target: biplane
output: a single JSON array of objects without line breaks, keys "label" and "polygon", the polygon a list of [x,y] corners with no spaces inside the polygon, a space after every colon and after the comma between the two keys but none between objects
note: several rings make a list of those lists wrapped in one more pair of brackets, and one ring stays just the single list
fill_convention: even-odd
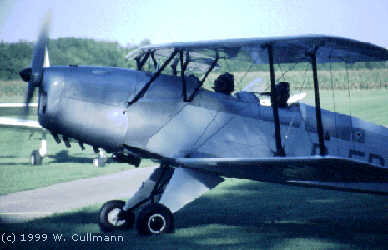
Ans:
[{"label": "biplane", "polygon": [[[99,216],[99,227],[104,231],[128,228],[135,224],[140,234],[157,234],[174,231],[173,213],[223,181],[225,177],[239,178],[290,185],[311,186],[349,191],[388,194],[388,129],[351,116],[321,109],[317,65],[343,61],[349,64],[359,62],[383,62],[388,60],[388,51],[372,44],[344,38],[320,35],[310,35],[289,37],[238,39],[177,43],[143,47],[127,56],[136,62],[136,69],[82,66],[75,65],[42,67],[48,38],[46,25],[43,29],[35,46],[31,67],[21,70],[20,75],[28,84],[26,106],[31,100],[34,90],[38,88],[38,123],[49,132],[59,144],[62,140],[68,145],[71,138],[82,146],[88,144],[114,154],[119,162],[137,163],[146,157],[161,164],[143,184],[136,194],[127,201],[109,201],[102,206]],[[266,65],[270,76],[270,106],[261,105],[259,98],[255,93],[244,91],[233,93],[233,73],[219,73],[223,81],[216,79],[215,91],[204,88],[204,83],[217,73],[222,61],[238,64]],[[314,105],[299,104],[287,104],[290,83],[284,84],[282,88],[276,82],[274,65],[300,62],[309,64],[313,73]],[[198,69],[203,73],[195,75]]]}]

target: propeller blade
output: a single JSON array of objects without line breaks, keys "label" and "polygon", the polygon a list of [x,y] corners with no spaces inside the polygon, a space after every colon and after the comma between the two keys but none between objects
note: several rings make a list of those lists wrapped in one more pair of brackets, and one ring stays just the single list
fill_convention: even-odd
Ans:
[{"label": "propeller blade", "polygon": [[43,65],[43,67],[50,67],[50,63],[49,58],[47,47],[45,49],[45,55]]},{"label": "propeller blade", "polygon": [[34,48],[33,56],[31,66],[32,70],[31,81],[34,86],[39,86],[40,83],[42,79],[43,67],[45,57],[48,38],[49,24],[50,17],[49,14],[46,17],[41,29],[38,40]]},{"label": "propeller blade", "polygon": [[28,82],[27,92],[25,98],[25,109],[24,115],[27,115],[29,110],[29,104],[33,98],[34,92],[35,87],[40,87],[43,77],[43,67],[49,67],[50,65],[48,57],[47,47],[49,27],[50,21],[50,13],[48,12],[42,25],[38,39],[34,47],[33,55],[31,65],[31,67],[23,70],[19,73],[24,81]]},{"label": "propeller blade", "polygon": [[31,101],[33,97],[34,91],[34,87],[32,83],[30,82],[29,81],[26,94],[25,98],[24,107],[24,116],[27,116],[29,112],[29,104]]}]

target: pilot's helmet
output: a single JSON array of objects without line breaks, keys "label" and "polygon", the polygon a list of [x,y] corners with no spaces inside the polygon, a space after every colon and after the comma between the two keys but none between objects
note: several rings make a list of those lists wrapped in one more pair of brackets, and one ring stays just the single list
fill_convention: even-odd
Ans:
[{"label": "pilot's helmet", "polygon": [[234,90],[234,76],[231,74],[227,72],[223,74],[222,74],[215,80],[213,89],[217,92],[219,92],[230,95]]}]

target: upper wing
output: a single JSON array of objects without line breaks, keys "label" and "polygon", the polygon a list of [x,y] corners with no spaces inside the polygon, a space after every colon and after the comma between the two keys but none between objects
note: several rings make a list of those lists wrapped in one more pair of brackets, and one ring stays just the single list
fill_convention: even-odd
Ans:
[{"label": "upper wing", "polygon": [[131,54],[134,57],[142,53],[151,52],[162,55],[162,51],[175,49],[184,50],[188,50],[195,53],[197,58],[205,58],[214,57],[213,53],[208,53],[216,50],[220,53],[220,57],[230,59],[237,58],[241,60],[257,64],[268,64],[268,54],[266,46],[271,45],[273,49],[273,53],[274,63],[284,63],[311,62],[311,57],[307,54],[318,48],[316,55],[317,63],[335,62],[337,61],[350,63],[355,62],[382,61],[388,60],[388,50],[370,43],[362,42],[356,40],[338,37],[321,35],[305,35],[303,36],[277,37],[273,38],[256,38],[236,39],[218,40],[194,42],[171,43],[167,44],[146,46]]},{"label": "upper wing", "polygon": [[0,117],[0,127],[6,127],[19,129],[31,131],[41,131],[45,129],[36,121],[29,120],[25,120],[14,118],[4,117]]}]

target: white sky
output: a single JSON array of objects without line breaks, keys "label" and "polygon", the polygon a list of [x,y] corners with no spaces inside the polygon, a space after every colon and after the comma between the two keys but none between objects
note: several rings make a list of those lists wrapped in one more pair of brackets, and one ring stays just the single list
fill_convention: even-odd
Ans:
[{"label": "white sky", "polygon": [[66,37],[86,37],[119,42],[124,45],[128,43],[137,43],[146,38],[150,39],[152,43],[160,43],[176,41],[188,41],[248,37],[261,37],[306,34],[323,34],[341,36],[374,43],[384,47],[388,47],[388,33],[386,25],[388,16],[388,0],[327,0],[323,1],[305,0],[296,1],[288,0],[237,0],[233,1],[225,0],[113,0],[109,1],[101,0],[0,0],[0,41],[35,40],[44,16],[48,9],[51,9],[51,38]]}]

